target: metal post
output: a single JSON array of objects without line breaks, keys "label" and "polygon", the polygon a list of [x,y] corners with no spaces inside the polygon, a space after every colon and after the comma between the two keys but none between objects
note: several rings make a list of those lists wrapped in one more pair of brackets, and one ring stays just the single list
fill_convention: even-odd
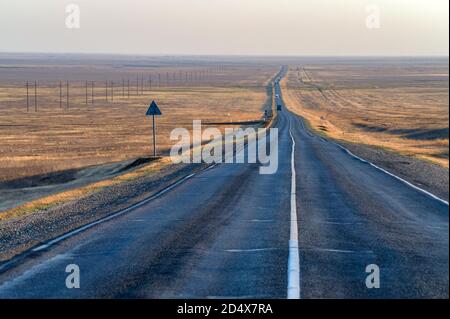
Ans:
[{"label": "metal post", "polygon": [[29,112],[29,84],[27,80],[26,85],[26,94],[27,108],[27,112]]},{"label": "metal post", "polygon": [[94,81],[92,81],[91,84],[91,94],[92,96],[91,95],[92,104],[94,104]]},{"label": "metal post", "polygon": [[153,129],[153,157],[156,157],[156,136],[155,119],[155,115],[152,115]]},{"label": "metal post", "polygon": [[35,102],[34,100],[35,104],[35,112],[37,112],[37,83],[35,80],[34,94],[35,92],[34,96],[35,94]]},{"label": "metal post", "polygon": [[59,86],[59,99],[60,109],[62,109],[62,81],[60,81]]},{"label": "metal post", "polygon": [[69,81],[67,81],[66,84],[66,99],[67,97],[66,103],[66,107],[69,108]]}]

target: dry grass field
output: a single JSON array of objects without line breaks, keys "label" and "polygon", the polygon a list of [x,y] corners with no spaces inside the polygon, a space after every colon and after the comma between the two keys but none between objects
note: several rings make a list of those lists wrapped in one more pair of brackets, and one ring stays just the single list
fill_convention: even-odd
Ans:
[{"label": "dry grass field", "polygon": [[293,66],[284,82],[284,98],[291,109],[308,119],[313,128],[331,137],[341,140],[385,148],[406,155],[428,160],[448,168],[449,164],[449,153],[448,64],[445,60],[431,59],[427,61],[379,61],[375,63],[364,63],[360,62],[327,64],[317,64]]},{"label": "dry grass field", "polygon": [[[235,122],[257,120],[262,118],[264,104],[266,100],[266,84],[278,70],[277,66],[250,65],[234,62],[226,64],[192,61],[177,64],[169,60],[157,61],[113,59],[101,63],[92,58],[79,58],[76,63],[60,61],[49,63],[47,59],[37,60],[0,58],[0,182],[40,174],[151,155],[151,119],[144,116],[150,101],[156,99],[164,115],[157,118],[158,151],[166,153],[173,143],[169,138],[171,130],[176,127],[191,128],[193,119],[199,119],[205,122]],[[25,80],[30,80],[29,113],[26,108]],[[106,100],[105,81],[114,81],[114,100],[112,100],[111,83],[109,83],[108,102]],[[38,83],[37,95],[38,111],[34,110],[34,80]],[[59,100],[59,80],[63,81],[63,95],[61,108]],[[66,81],[69,81],[69,106],[66,105]],[[88,104],[86,104],[85,81],[88,81]],[[91,81],[94,81],[94,103],[92,104]],[[129,98],[127,80],[131,80]]]}]

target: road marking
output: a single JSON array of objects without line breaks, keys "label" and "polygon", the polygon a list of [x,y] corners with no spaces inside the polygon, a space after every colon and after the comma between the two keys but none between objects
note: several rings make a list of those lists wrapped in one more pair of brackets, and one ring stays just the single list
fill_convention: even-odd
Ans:
[{"label": "road marking", "polygon": [[[409,186],[444,204],[448,206],[449,206],[449,202],[417,186],[398,176],[380,167],[375,164],[368,161],[354,154],[349,150],[343,146],[335,142],[331,141],[334,144],[346,152],[351,156],[359,160],[364,163],[366,163],[392,177],[393,177]],[[302,118],[300,116],[300,122],[302,125],[303,129],[307,132],[309,131],[304,126]]]},{"label": "road marking", "polygon": [[274,220],[272,219],[250,219],[252,220],[248,220],[246,221],[255,222],[274,222]]},{"label": "road marking", "polygon": [[300,299],[300,260],[299,256],[298,233],[297,217],[296,198],[296,183],[295,160],[295,142],[291,130],[291,121],[289,127],[289,133],[292,140],[291,163],[291,189],[290,232],[289,246],[288,269],[288,276],[287,299]]},{"label": "road marking", "polygon": [[320,248],[313,248],[309,250],[324,252],[342,253],[353,254],[373,254],[373,251],[369,250],[360,251],[346,250],[338,249]]},{"label": "road marking", "polygon": [[[44,263],[40,263],[33,266],[17,276],[6,281],[0,284],[0,298],[8,297],[8,290],[12,290],[13,298],[17,298],[20,293],[26,295],[28,291],[32,292],[32,287],[27,287],[27,289],[19,290],[17,286],[22,285],[28,280],[29,282],[33,276],[39,275],[39,273],[42,273],[48,269],[51,264],[55,262],[57,263],[66,260],[70,260],[72,256],[67,253],[63,253],[52,257]],[[37,284],[34,288],[38,288]]]},{"label": "road marking", "polygon": [[277,248],[256,248],[252,249],[227,249],[224,251],[228,252],[233,253],[252,252],[259,252],[266,251],[277,250]]},{"label": "road marking", "polygon": [[362,224],[362,222],[336,222],[322,221],[317,222],[323,224],[341,225],[351,225]]},{"label": "road marking", "polygon": [[398,176],[362,158],[354,154],[349,150],[343,146],[337,143],[333,142],[333,143],[346,152],[351,156],[359,160],[364,163],[368,164],[375,168],[396,179],[402,182],[416,190],[417,190],[438,201],[448,206],[449,206],[449,202],[444,200],[433,194],[417,186]]},{"label": "road marking", "polygon": [[180,184],[196,175],[195,173],[186,176],[169,186],[165,188],[148,198],[127,208],[123,210],[113,214],[100,219],[96,221],[69,232],[31,250],[34,252],[37,252],[48,248],[53,245],[58,243],[70,237],[82,232],[95,226],[99,224],[110,220],[125,214],[132,210],[141,206],[161,196],[174,188]]}]

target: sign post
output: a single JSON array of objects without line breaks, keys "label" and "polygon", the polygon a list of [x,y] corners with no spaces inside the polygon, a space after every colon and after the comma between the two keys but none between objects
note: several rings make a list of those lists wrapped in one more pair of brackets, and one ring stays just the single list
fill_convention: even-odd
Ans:
[{"label": "sign post", "polygon": [[152,120],[153,138],[153,157],[156,157],[156,133],[155,120],[155,116],[159,116],[163,114],[161,112],[155,101],[152,101],[146,113],[146,116],[152,116]]}]

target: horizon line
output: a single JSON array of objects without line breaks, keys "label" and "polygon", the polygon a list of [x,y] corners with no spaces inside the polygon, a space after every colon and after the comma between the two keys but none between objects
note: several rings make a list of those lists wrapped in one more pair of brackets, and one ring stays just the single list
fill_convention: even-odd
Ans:
[{"label": "horizon line", "polygon": [[353,54],[317,54],[313,55],[309,54],[304,55],[300,54],[259,54],[255,53],[249,54],[230,54],[206,53],[202,54],[196,53],[130,53],[108,52],[66,52],[44,51],[0,51],[0,54],[16,54],[20,55],[27,54],[46,55],[44,54],[63,55],[99,55],[122,56],[160,57],[263,57],[272,58],[270,57],[279,58],[445,58],[449,59],[449,55],[433,54],[412,54],[408,55],[400,54],[359,54],[361,55]]}]

